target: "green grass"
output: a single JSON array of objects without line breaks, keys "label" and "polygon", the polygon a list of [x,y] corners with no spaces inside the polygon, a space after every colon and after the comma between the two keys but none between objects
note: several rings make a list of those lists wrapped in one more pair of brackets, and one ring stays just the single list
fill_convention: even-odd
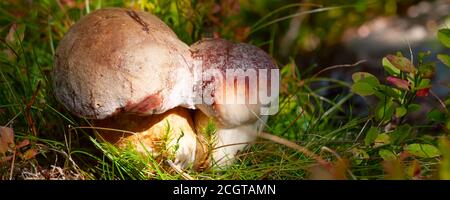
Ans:
[{"label": "green grass", "polygon": [[[0,179],[47,178],[72,178],[116,180],[121,179],[183,179],[182,175],[175,172],[163,162],[150,156],[142,156],[131,148],[120,150],[110,144],[98,142],[90,127],[90,121],[72,115],[57,102],[53,94],[51,70],[56,46],[72,24],[88,12],[102,7],[123,6],[139,8],[156,14],[172,28],[182,40],[189,44],[197,41],[205,30],[203,24],[210,19],[213,2],[181,1],[173,2],[141,1],[140,5],[127,2],[95,0],[88,5],[83,1],[75,1],[74,7],[55,1],[34,1],[30,5],[24,1],[0,1],[0,125],[10,127],[14,130],[16,143],[29,139],[30,144],[4,154],[0,158],[14,155],[14,160],[0,161]],[[263,3],[259,1],[252,7],[245,3],[237,15],[232,9],[220,17],[222,26],[217,30],[224,38],[235,39],[243,36],[232,32],[239,24],[252,28],[245,41],[266,48],[278,61],[282,77],[279,113],[268,120],[266,131],[294,142],[327,161],[329,165],[317,165],[317,160],[285,145],[266,140],[260,139],[250,148],[240,154],[236,163],[225,169],[209,169],[200,173],[189,169],[185,172],[195,179],[306,179],[312,177],[322,178],[326,177],[354,179],[380,179],[392,177],[434,179],[439,177],[440,166],[449,166],[444,139],[440,144],[442,156],[428,158],[413,156],[402,156],[406,145],[416,143],[438,145],[438,137],[448,137],[449,131],[440,123],[428,121],[410,125],[408,135],[400,141],[376,144],[365,144],[366,135],[371,126],[392,137],[394,130],[383,131],[385,124],[377,122],[372,115],[368,105],[360,114],[353,111],[354,102],[359,96],[350,92],[351,84],[338,80],[314,76],[313,72],[320,70],[314,65],[300,71],[292,59],[298,56],[299,49],[292,51],[291,59],[279,58],[276,51],[277,37],[286,30],[286,24],[299,5],[295,3],[281,6],[269,1]],[[353,16],[368,9],[382,9],[379,4],[368,3],[363,5],[354,1],[349,8],[330,4],[318,11],[331,12],[343,18],[342,9],[350,9]],[[308,31],[300,34],[298,41],[306,34],[315,33],[324,38],[326,30],[318,30],[312,22],[304,26]],[[398,158],[391,162],[380,156],[380,150],[390,150]],[[331,89],[338,89],[343,92],[333,97],[320,95]],[[342,32],[349,23],[357,23],[352,19],[342,19],[341,28],[336,32]],[[409,172],[417,165],[420,177]],[[399,163],[401,174],[395,174],[395,162]],[[37,151],[35,156],[26,157],[26,152]],[[62,173],[49,169],[60,168]],[[327,14],[316,16],[322,20]],[[281,10],[274,10],[272,6],[278,6]],[[316,87],[325,82],[329,85]],[[387,14],[380,10],[378,14]],[[258,14],[260,18],[251,17]],[[311,9],[318,7],[314,4]]]}]

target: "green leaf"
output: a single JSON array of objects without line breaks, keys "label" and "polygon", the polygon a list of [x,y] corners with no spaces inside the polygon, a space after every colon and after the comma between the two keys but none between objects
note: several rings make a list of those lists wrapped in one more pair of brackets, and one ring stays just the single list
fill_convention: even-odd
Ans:
[{"label": "green leaf", "polygon": [[437,36],[439,40],[442,44],[448,48],[450,48],[450,29],[446,29],[448,28],[444,29],[440,29],[438,32],[438,35]]},{"label": "green leaf", "polygon": [[450,56],[448,55],[443,54],[439,54],[438,53],[437,58],[448,67],[450,67]]},{"label": "green leaf", "polygon": [[383,134],[379,134],[375,140],[375,143],[374,147],[379,147],[385,145],[390,144],[391,140],[390,142],[390,136],[388,134],[384,133]]},{"label": "green leaf", "polygon": [[363,160],[366,160],[370,158],[368,153],[364,150],[363,149],[353,148],[352,150],[351,148],[352,155],[353,153],[352,161],[357,165],[361,164]]},{"label": "green leaf", "polygon": [[413,130],[411,126],[407,124],[405,124],[396,128],[390,135],[391,140],[393,144],[399,145],[400,144],[406,139],[410,136]]},{"label": "green leaf", "polygon": [[409,153],[415,156],[425,158],[432,158],[437,157],[441,155],[441,153],[439,150],[439,149],[432,145],[428,144],[422,144],[414,143],[416,144],[411,144],[405,147],[404,149]]},{"label": "green leaf", "polygon": [[378,85],[379,83],[378,79],[373,75],[369,73],[365,72],[357,72],[353,74],[352,73],[352,78],[355,83],[363,80],[368,79],[366,82],[370,83],[374,83],[374,85]]},{"label": "green leaf", "polygon": [[421,106],[422,105],[416,104],[410,104],[407,109],[408,112],[414,112],[420,110]]},{"label": "green leaf", "polygon": [[402,56],[392,55],[388,55],[385,57],[393,66],[401,71],[405,72],[414,73],[416,72],[416,70],[410,60]]},{"label": "green leaf", "polygon": [[364,140],[366,146],[368,146],[372,144],[374,142],[378,135],[378,129],[376,127],[372,126],[368,131]]},{"label": "green leaf", "polygon": [[388,102],[380,102],[378,106],[377,107],[376,112],[376,116],[377,120],[380,120],[387,121],[391,119],[395,111],[395,108],[393,103],[390,99],[386,101]]},{"label": "green leaf", "polygon": [[364,78],[358,81],[358,82],[362,82],[367,83],[373,87],[371,88],[376,88],[380,84],[378,79],[375,77],[368,77]]},{"label": "green leaf", "polygon": [[403,117],[407,112],[407,109],[403,107],[399,107],[395,109],[395,114],[397,118]]},{"label": "green leaf", "polygon": [[384,95],[386,95],[390,97],[397,98],[401,97],[400,96],[400,92],[401,94],[400,90],[393,88],[389,86],[380,84],[380,86],[376,88],[381,92],[382,92],[383,95],[380,95],[380,99],[384,99]]},{"label": "green leaf", "polygon": [[381,158],[386,161],[392,160],[396,160],[397,158],[396,153],[395,155],[392,151],[385,149],[380,149],[378,153]]},{"label": "green leaf", "polygon": [[393,64],[392,65],[386,57],[385,56],[382,60],[382,64],[386,72],[387,72],[391,75],[396,75],[397,77],[400,73],[400,70],[396,68]]},{"label": "green leaf", "polygon": [[419,67],[419,71],[422,77],[427,78],[432,78],[434,76],[436,68],[435,63],[429,63],[422,65]]},{"label": "green leaf", "polygon": [[440,122],[445,122],[447,118],[446,117],[445,113],[442,112],[437,110],[433,110],[427,114],[427,119],[431,121]]},{"label": "green leaf", "polygon": [[375,90],[374,90],[373,86],[368,83],[364,82],[358,82],[354,84],[353,83],[351,90],[353,92],[357,94],[362,96],[366,96],[374,94]]},{"label": "green leaf", "polygon": [[431,87],[430,82],[432,80],[428,79],[422,79],[420,83],[413,89],[418,90]]}]

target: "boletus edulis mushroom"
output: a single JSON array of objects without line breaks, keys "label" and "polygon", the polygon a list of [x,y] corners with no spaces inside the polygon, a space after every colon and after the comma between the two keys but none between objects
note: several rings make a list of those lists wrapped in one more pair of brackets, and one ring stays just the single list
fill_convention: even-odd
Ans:
[{"label": "boletus edulis mushroom", "polygon": [[[95,11],[81,18],[77,23],[73,25],[60,42],[56,51],[53,73],[55,93],[58,100],[69,110],[76,115],[94,120],[93,124],[97,127],[117,129],[117,131],[96,130],[104,139],[119,146],[124,146],[130,143],[142,152],[150,152],[154,154],[159,154],[160,144],[164,143],[166,147],[174,151],[177,145],[174,163],[183,168],[195,160],[196,138],[191,117],[187,108],[194,108],[192,93],[193,78],[192,73],[192,64],[189,47],[178,39],[174,32],[158,18],[145,12],[119,8],[108,8]],[[163,142],[163,135],[168,140]],[[128,134],[133,131],[137,134]],[[165,129],[169,126],[170,130]]]},{"label": "boletus edulis mushroom", "polygon": [[205,38],[191,45],[192,56],[197,68],[201,68],[202,75],[201,88],[203,88],[202,95],[203,104],[196,104],[199,109],[195,114],[194,118],[197,134],[201,134],[203,129],[207,126],[208,121],[212,120],[216,123],[215,148],[211,153],[212,159],[212,164],[219,166],[226,166],[232,163],[236,154],[247,146],[256,139],[257,135],[262,130],[269,114],[273,114],[273,108],[277,106],[278,102],[278,72],[277,67],[269,55],[262,50],[252,45],[241,43],[234,43],[223,39],[213,38]]},{"label": "boletus edulis mushroom", "polygon": [[[267,119],[267,111],[262,111],[278,99],[277,76],[275,81],[271,70],[277,68],[272,60],[265,52],[254,46],[241,43],[234,43],[221,39],[203,39],[190,47],[180,41],[172,30],[155,16],[145,12],[119,8],[108,8],[95,11],[85,16],[72,26],[60,42],[56,51],[53,75],[55,95],[64,106],[77,116],[91,119],[101,138],[120,147],[132,145],[141,153],[151,152],[153,156],[168,152],[176,165],[182,168],[192,165],[197,171],[212,166],[225,166],[231,164],[237,152],[243,149],[254,140]],[[212,137],[205,136],[204,129],[210,121],[216,124],[216,131]],[[230,90],[227,86],[236,86]],[[228,77],[228,72],[235,76]],[[235,100],[223,101],[228,98]]]}]

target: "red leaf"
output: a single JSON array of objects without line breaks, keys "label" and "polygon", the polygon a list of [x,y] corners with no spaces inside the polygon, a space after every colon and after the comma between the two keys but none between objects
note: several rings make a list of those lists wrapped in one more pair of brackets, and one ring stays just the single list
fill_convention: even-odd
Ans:
[{"label": "red leaf", "polygon": [[423,97],[428,96],[429,94],[430,88],[422,88],[424,89],[420,89],[416,92],[416,96]]},{"label": "red leaf", "polygon": [[414,160],[409,167],[408,172],[410,176],[416,179],[420,179],[421,177],[420,178],[421,172],[421,168],[420,163],[416,160]]},{"label": "red leaf", "polygon": [[16,148],[21,148],[26,146],[30,144],[30,143],[28,139],[26,139],[20,142],[21,143],[16,144]]},{"label": "red leaf", "polygon": [[388,76],[390,77],[387,77],[387,81],[399,88],[406,89],[404,90],[409,90],[409,85],[410,85],[408,81],[398,78],[392,76]]}]

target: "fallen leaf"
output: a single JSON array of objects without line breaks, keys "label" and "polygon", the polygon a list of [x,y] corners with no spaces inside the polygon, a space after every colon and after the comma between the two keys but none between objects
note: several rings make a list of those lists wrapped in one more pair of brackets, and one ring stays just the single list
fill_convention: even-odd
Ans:
[{"label": "fallen leaf", "polygon": [[38,151],[36,149],[32,148],[28,150],[23,154],[22,158],[25,160],[28,160],[34,158],[38,153]]},{"label": "fallen leaf", "polygon": [[0,153],[4,154],[5,153],[9,150],[11,144],[14,144],[14,133],[13,129],[8,127],[0,126]]}]

